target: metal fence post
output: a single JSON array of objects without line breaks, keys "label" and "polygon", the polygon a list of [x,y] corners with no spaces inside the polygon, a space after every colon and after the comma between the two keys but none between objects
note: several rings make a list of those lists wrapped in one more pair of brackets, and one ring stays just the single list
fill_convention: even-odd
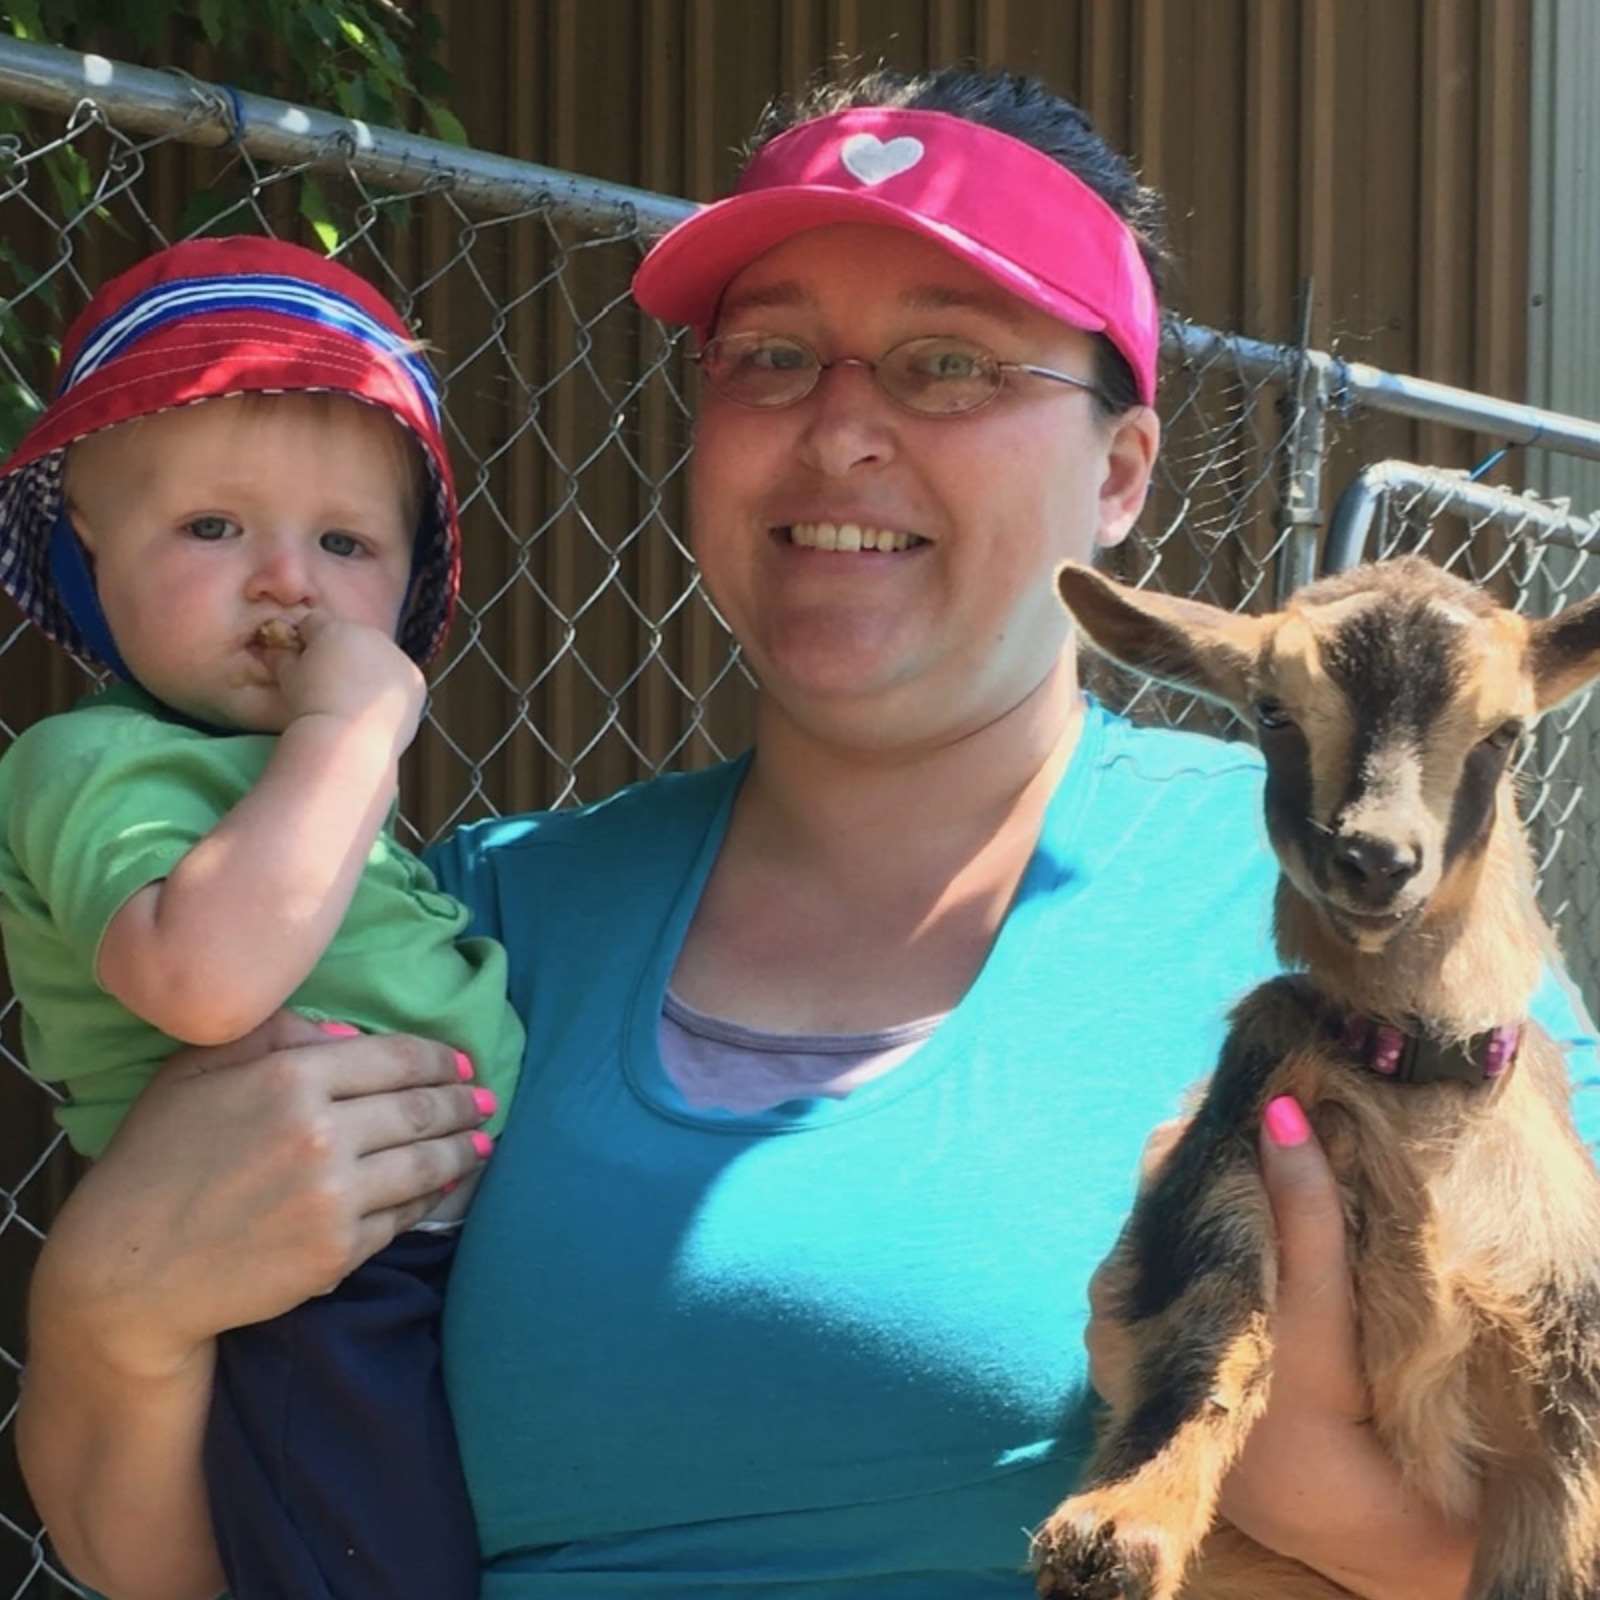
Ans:
[{"label": "metal fence post", "polygon": [[1292,410],[1286,429],[1279,521],[1281,548],[1276,574],[1275,602],[1281,607],[1290,594],[1316,577],[1319,541],[1323,520],[1323,477],[1327,438],[1326,415],[1334,390],[1334,364],[1324,352],[1302,350],[1294,383],[1285,393],[1283,404]]}]

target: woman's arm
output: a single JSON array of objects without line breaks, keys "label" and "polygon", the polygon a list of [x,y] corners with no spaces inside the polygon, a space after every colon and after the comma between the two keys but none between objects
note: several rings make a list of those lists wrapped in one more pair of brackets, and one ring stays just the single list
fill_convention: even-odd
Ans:
[{"label": "woman's arm", "polygon": [[215,1336],[228,1328],[274,1316],[326,1289],[429,1210],[443,1185],[474,1170],[480,1161],[470,1136],[482,1120],[452,1050],[426,1041],[395,1037],[330,1040],[301,1019],[281,1016],[227,1050],[186,1051],[159,1073],[63,1209],[41,1253],[30,1296],[29,1360],[17,1423],[18,1454],[34,1501],[68,1569],[114,1600],[210,1600],[223,1589],[202,1476],[201,1443],[208,1411]]},{"label": "woman's arm", "polygon": [[[1411,1490],[1370,1426],[1346,1256],[1344,1222],[1335,1180],[1309,1125],[1291,1109],[1278,1111],[1273,1132],[1261,1133],[1262,1168],[1279,1239],[1279,1281],[1274,1313],[1274,1366],[1268,1406],[1223,1486],[1221,1514],[1258,1543],[1312,1567],[1366,1600],[1463,1600],[1475,1551],[1476,1529],[1451,1522]],[[1104,1315],[1104,1282],[1098,1273],[1090,1288],[1092,1317],[1086,1333],[1093,1386],[1114,1403],[1128,1371],[1128,1355],[1118,1323]],[[1183,1129],[1180,1122],[1158,1128],[1145,1149],[1144,1177],[1157,1169]]]},{"label": "woman's arm", "polygon": [[1274,1315],[1274,1364],[1269,1403],[1222,1490],[1221,1513],[1257,1542],[1314,1568],[1367,1600],[1459,1600],[1465,1594],[1476,1547],[1476,1529],[1450,1520],[1410,1488],[1368,1422],[1369,1398],[1359,1364],[1358,1335],[1345,1250],[1345,1226],[1336,1181],[1306,1121],[1290,1101],[1282,1119],[1261,1134],[1262,1168],[1279,1238],[1279,1286]]}]

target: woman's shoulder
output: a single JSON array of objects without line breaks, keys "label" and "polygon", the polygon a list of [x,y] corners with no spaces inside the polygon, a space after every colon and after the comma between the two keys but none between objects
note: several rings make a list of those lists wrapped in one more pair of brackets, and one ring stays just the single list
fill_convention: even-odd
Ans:
[{"label": "woman's shoulder", "polygon": [[662,774],[625,787],[600,800],[576,806],[484,820],[460,827],[445,845],[453,851],[479,857],[530,849],[599,847],[625,833],[671,826],[675,822],[697,820],[725,805],[746,765],[742,758],[692,772]]},{"label": "woman's shoulder", "polygon": [[596,803],[466,825],[425,853],[425,861],[444,891],[465,903],[473,915],[473,931],[501,936],[524,907],[535,905],[552,914],[580,912],[591,921],[670,896],[724,818],[746,764],[741,759],[694,772],[660,776],[629,786]]},{"label": "woman's shoulder", "polygon": [[626,871],[630,862],[658,862],[696,850],[714,821],[729,805],[748,761],[742,758],[695,771],[660,775],[626,787],[601,800],[577,806],[485,820],[463,826],[425,852],[425,861],[447,891],[474,904],[492,883],[511,875],[520,879],[530,873],[548,887],[565,871],[580,875],[603,868],[607,878]]}]

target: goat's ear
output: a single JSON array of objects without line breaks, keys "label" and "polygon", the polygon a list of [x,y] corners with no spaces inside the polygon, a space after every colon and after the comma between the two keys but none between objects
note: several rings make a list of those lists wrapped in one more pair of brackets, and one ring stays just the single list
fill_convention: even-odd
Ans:
[{"label": "goat's ear", "polygon": [[1534,680],[1537,708],[1542,713],[1580,690],[1600,674],[1600,593],[1547,619],[1531,624],[1527,659]]},{"label": "goat's ear", "polygon": [[1126,586],[1081,563],[1068,560],[1058,572],[1058,594],[1092,643],[1109,657],[1151,678],[1201,695],[1243,711],[1248,707],[1250,678],[1264,632],[1262,619],[1233,613],[1202,603]]}]

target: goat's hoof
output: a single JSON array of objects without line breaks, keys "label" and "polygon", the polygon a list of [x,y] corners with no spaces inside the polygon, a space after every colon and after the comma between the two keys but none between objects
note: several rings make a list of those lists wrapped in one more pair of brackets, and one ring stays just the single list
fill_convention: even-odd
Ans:
[{"label": "goat's hoof", "polygon": [[1168,1541],[1161,1529],[1152,1525],[1131,1525],[1124,1519],[1112,1519],[1090,1493],[1067,1500],[1037,1532],[1032,1543],[1038,1593],[1047,1600],[1165,1600],[1170,1595]]}]

